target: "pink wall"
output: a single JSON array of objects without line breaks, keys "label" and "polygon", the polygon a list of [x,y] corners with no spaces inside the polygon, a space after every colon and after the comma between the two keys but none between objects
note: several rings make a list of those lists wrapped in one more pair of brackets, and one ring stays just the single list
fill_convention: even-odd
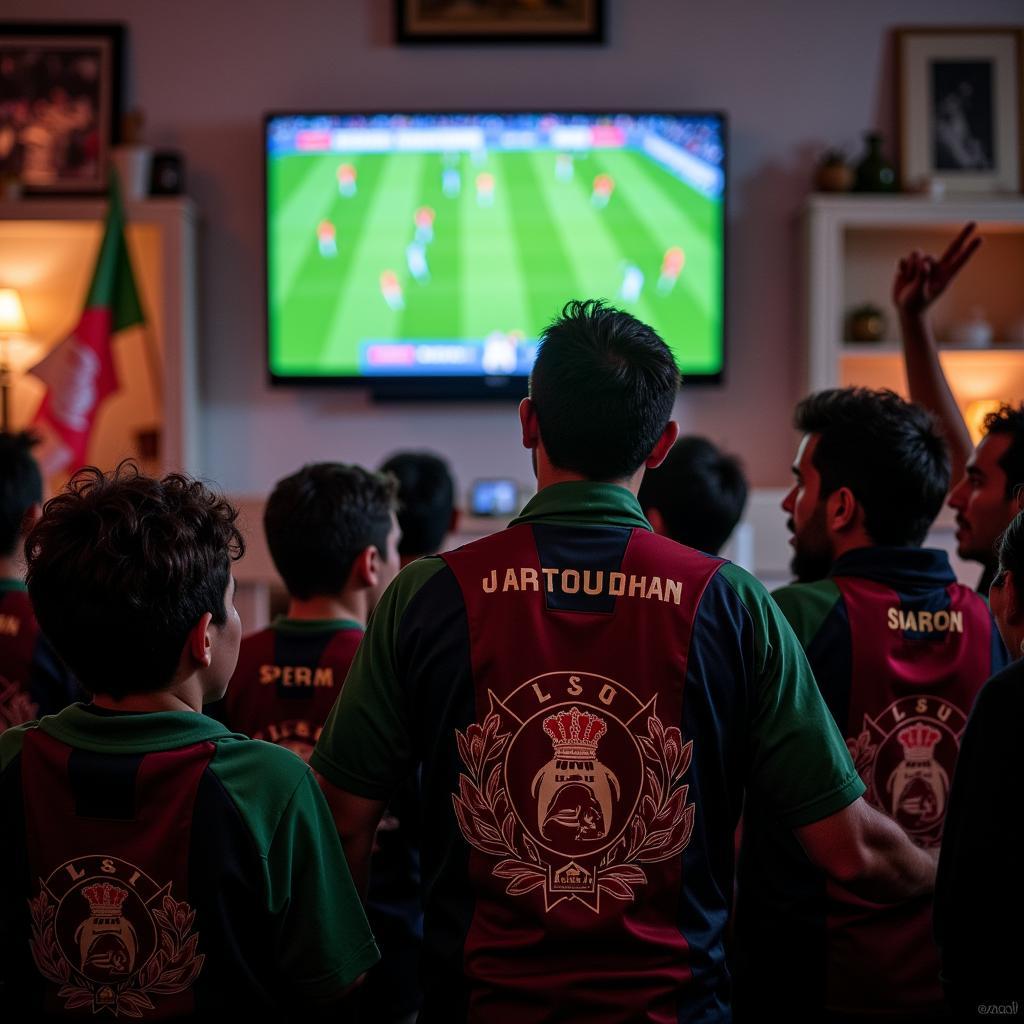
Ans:
[{"label": "pink wall", "polygon": [[904,24],[1005,24],[1020,20],[1020,0],[787,0],[776,4],[756,0],[609,0],[609,44],[603,48],[397,48],[390,41],[390,0],[76,0],[6,0],[4,17],[28,20],[115,20],[129,26],[127,100],[146,111],[148,142],[186,153],[190,191],[201,207],[205,225],[201,256],[205,473],[234,492],[260,493],[302,461],[334,457],[373,464],[398,446],[430,446],[448,454],[464,487],[476,476],[501,474],[529,480],[529,460],[519,446],[512,406],[376,407],[360,393],[272,390],[264,383],[261,266],[261,112],[271,108],[321,108],[534,106],[720,108],[731,117],[731,198],[728,317],[730,351],[727,384],[720,389],[684,390],[676,410],[684,429],[710,434],[742,456],[756,485],[783,484],[794,449],[788,419],[800,385],[797,219],[815,154],[828,145],[858,146],[860,130],[877,124],[891,133],[894,105],[889,27]]}]

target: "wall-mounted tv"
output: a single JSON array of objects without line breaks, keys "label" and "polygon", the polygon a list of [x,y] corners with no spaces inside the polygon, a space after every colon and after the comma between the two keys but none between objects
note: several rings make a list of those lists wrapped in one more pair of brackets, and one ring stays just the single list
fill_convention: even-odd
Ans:
[{"label": "wall-mounted tv", "polygon": [[541,331],[569,298],[604,298],[654,326],[672,348],[687,380],[719,380],[724,367],[725,122],[719,113],[426,113],[356,114],[280,113],[265,118],[266,280],[269,372],[274,383],[339,382],[369,384],[378,394],[477,397],[523,394]]}]

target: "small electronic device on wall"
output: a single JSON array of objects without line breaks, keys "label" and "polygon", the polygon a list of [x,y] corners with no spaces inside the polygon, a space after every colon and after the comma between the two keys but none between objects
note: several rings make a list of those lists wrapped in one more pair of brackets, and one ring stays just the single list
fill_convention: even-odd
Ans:
[{"label": "small electronic device on wall", "polygon": [[602,298],[653,326],[669,344],[687,381],[720,381],[724,366],[725,121],[720,113],[478,113],[272,114],[265,119],[266,277],[268,368],[273,383],[357,383],[384,397],[520,397],[524,392],[543,329],[571,298]]}]

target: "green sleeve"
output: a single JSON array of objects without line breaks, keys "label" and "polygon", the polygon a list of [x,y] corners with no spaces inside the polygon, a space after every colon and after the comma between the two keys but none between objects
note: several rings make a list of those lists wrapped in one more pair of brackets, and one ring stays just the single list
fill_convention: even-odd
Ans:
[{"label": "green sleeve", "polygon": [[839,600],[841,595],[838,587],[833,580],[828,579],[808,584],[794,584],[783,587],[773,592],[772,596],[796,635],[801,646],[806,650]]},{"label": "green sleeve", "polygon": [[0,733],[0,771],[6,769],[7,765],[16,758],[21,751],[26,731],[38,727],[38,721],[34,721],[9,728]]},{"label": "green sleeve", "polygon": [[294,793],[277,829],[266,858],[270,912],[279,923],[276,939],[276,959],[289,985],[296,989],[302,1003],[329,1003],[381,958],[354,886],[328,805],[312,775],[308,770]]},{"label": "green sleeve", "polygon": [[411,710],[405,687],[398,645],[403,614],[420,589],[446,565],[441,559],[433,557],[417,560],[405,568],[391,584],[372,615],[341,692],[325,724],[309,764],[337,787],[364,798],[386,800],[412,769],[414,753],[410,724]]},{"label": "green sleeve", "polygon": [[720,570],[748,610],[753,620],[755,680],[749,738],[749,786],[759,801],[772,808],[780,823],[790,828],[810,824],[841,811],[865,792],[843,739],[819,691],[800,643],[775,603],[758,581],[736,567],[729,565]]},{"label": "green sleeve", "polygon": [[276,960],[284,984],[306,1005],[336,1000],[351,982],[380,958],[354,887],[330,810],[308,766],[291,751],[265,742],[230,736],[219,742],[211,767],[227,792],[246,825],[263,864],[262,896],[272,929],[266,940],[274,943]]}]

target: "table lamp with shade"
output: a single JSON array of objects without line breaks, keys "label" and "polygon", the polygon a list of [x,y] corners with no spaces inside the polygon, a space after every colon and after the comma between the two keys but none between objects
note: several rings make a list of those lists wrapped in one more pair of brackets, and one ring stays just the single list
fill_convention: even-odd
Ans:
[{"label": "table lamp with shade", "polygon": [[36,347],[28,337],[28,326],[19,292],[14,288],[0,287],[0,429],[6,433],[10,431],[10,394],[13,384],[15,362],[30,365],[36,355]]}]

